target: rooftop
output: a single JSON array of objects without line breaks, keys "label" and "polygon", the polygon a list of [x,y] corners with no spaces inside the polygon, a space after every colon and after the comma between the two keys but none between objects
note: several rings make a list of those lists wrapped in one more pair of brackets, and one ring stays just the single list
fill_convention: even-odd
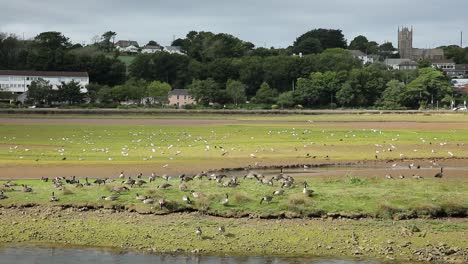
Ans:
[{"label": "rooftop", "polygon": [[186,89],[175,89],[171,91],[170,94],[171,95],[189,95],[188,90]]},{"label": "rooftop", "polygon": [[0,70],[0,76],[25,76],[46,77],[84,77],[82,78],[89,77],[89,76],[87,72],[73,72],[51,71],[41,71],[19,70]]}]

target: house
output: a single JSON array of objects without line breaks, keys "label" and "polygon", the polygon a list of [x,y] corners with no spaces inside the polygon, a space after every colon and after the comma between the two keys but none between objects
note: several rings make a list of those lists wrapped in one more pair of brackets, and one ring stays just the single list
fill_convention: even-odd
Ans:
[{"label": "house", "polygon": [[138,51],[138,46],[139,48],[138,42],[129,40],[119,40],[115,45],[116,49],[121,52],[137,53]]},{"label": "house", "polygon": [[169,93],[168,99],[169,101],[169,105],[173,105],[178,107],[178,108],[182,107],[186,105],[191,105],[196,104],[196,102],[189,94],[187,89],[175,89],[170,92]]},{"label": "house", "polygon": [[161,46],[157,46],[147,45],[146,46],[142,48],[141,52],[144,53],[154,53],[158,52],[163,51],[163,48]]},{"label": "house", "polygon": [[18,94],[21,94],[26,92],[33,81],[37,81],[38,79],[42,79],[47,81],[51,84],[53,89],[57,89],[63,82],[68,83],[72,81],[78,82],[81,87],[81,92],[85,93],[87,91],[86,87],[89,83],[89,77],[87,72],[64,72],[42,71],[27,71],[5,70],[0,70],[0,90],[1,90]]},{"label": "house", "polygon": [[468,77],[468,64],[455,64],[455,68],[451,69],[443,69],[443,70],[447,75],[448,76],[452,78],[461,78]]},{"label": "house", "polygon": [[174,54],[185,55],[185,53],[183,53],[180,46],[165,46],[164,49],[164,51],[169,52],[167,53]]},{"label": "house", "polygon": [[376,56],[368,55],[359,50],[349,50],[349,51],[353,57],[360,59],[364,65],[365,64],[370,63],[370,64],[374,63],[374,57]]},{"label": "house", "polygon": [[432,60],[431,63],[432,67],[435,68],[443,70],[454,70],[456,65],[454,61],[451,59],[443,59],[439,60]]},{"label": "house", "polygon": [[384,62],[384,64],[388,66],[389,68],[397,70],[410,70],[417,69],[418,65],[415,61],[408,59],[393,59],[387,58]]}]

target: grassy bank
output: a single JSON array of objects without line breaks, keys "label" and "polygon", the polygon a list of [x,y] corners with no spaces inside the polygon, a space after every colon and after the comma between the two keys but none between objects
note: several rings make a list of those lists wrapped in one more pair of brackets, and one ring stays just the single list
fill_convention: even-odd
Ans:
[{"label": "grassy bank", "polygon": [[[410,260],[440,260],[452,263],[467,263],[466,251],[468,223],[466,220],[413,220],[396,222],[372,220],[337,220],[327,219],[309,220],[305,219],[289,220],[237,219],[216,218],[194,214],[177,214],[166,216],[145,215],[107,210],[81,212],[75,209],[62,209],[55,207],[41,207],[18,209],[0,209],[0,244],[24,243],[29,244],[60,244],[65,246],[108,247],[126,250],[135,250],[156,253],[190,253],[224,255],[266,255],[297,256],[351,257],[388,260],[390,264],[399,261],[406,263]],[[200,227],[203,232],[201,238],[196,237],[195,227]],[[220,225],[225,226],[226,232],[221,236],[217,230]]]}]

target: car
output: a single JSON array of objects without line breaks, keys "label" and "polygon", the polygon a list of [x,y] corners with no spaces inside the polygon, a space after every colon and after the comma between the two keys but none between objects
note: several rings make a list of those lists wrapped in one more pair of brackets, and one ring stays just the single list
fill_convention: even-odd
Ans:
[{"label": "car", "polygon": [[455,107],[451,110],[456,111],[468,111],[467,107],[463,105]]}]

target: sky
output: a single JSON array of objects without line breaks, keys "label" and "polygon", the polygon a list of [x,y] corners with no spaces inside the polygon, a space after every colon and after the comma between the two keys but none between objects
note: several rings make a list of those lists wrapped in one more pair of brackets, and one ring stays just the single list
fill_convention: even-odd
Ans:
[{"label": "sky", "polygon": [[269,47],[284,48],[291,45],[298,36],[314,28],[341,29],[348,42],[358,35],[365,35],[368,39],[382,43],[389,40],[397,47],[397,31],[399,26],[414,26],[413,46],[419,48],[429,48],[460,43],[460,32],[464,31],[466,36],[463,45],[468,47],[468,0],[282,0],[98,0],[0,0],[0,32],[13,33],[21,37],[32,38],[43,31],[60,31],[74,43],[91,44],[92,38],[110,30],[117,33],[116,40],[136,40],[142,46],[152,39],[163,45],[169,45],[174,38],[183,38],[191,30],[231,34],[245,41],[253,42],[257,47]]}]

